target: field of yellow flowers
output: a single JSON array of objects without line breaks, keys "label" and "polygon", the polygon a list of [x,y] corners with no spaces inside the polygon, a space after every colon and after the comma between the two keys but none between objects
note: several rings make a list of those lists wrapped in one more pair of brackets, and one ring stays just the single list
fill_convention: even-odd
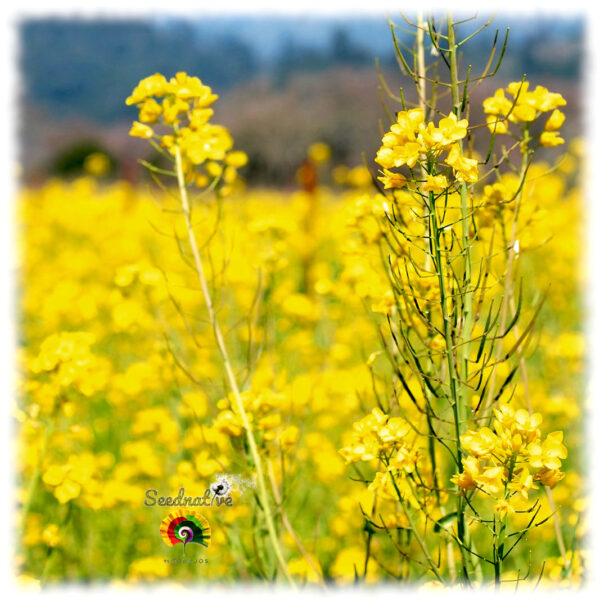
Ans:
[{"label": "field of yellow flowers", "polygon": [[[293,587],[397,582],[425,587],[494,585],[498,588],[582,585],[586,574],[586,483],[583,473],[583,316],[581,140],[571,140],[546,163],[535,152],[561,146],[564,97],[543,87],[514,81],[483,102],[486,124],[469,124],[467,104],[469,78],[459,80],[455,23],[449,15],[445,34],[430,33],[435,49],[448,54],[450,106],[446,111],[425,94],[423,23],[417,25],[415,56],[418,106],[395,112],[376,158],[378,178],[365,167],[331,169],[327,145],[315,142],[298,174],[301,192],[246,189],[238,174],[248,160],[224,127],[211,122],[216,95],[195,76],[154,74],[140,81],[125,102],[140,110],[129,134],[150,142],[166,161],[146,166],[154,182],[139,186],[102,179],[102,156],[89,157],[87,176],[22,190],[19,198],[20,284],[17,421],[17,569],[21,583],[37,587],[58,582],[284,582]],[[487,158],[472,149],[475,134],[492,138]],[[507,141],[493,154],[495,136]]]},{"label": "field of yellow flowers", "polygon": [[[184,487],[186,495],[199,496],[220,473],[250,475],[243,470],[241,428],[233,416],[192,270],[183,261],[156,191],[120,182],[104,185],[90,176],[70,182],[50,181],[41,188],[22,191],[19,205],[20,237],[22,245],[19,402],[14,414],[19,424],[19,525],[22,543],[16,559],[23,581],[100,580],[150,581],[171,578],[181,582],[246,580],[262,572],[260,549],[254,548],[247,492],[236,495],[234,506],[203,509],[212,526],[212,543],[203,565],[172,564],[158,528],[168,509],[144,506],[148,488],[173,497]],[[261,447],[290,520],[304,544],[301,552],[290,532],[283,530],[282,537],[288,568],[297,581],[321,581],[313,566],[329,581],[346,584],[357,579],[373,583],[401,578],[392,538],[384,531],[367,530],[361,511],[371,512],[376,496],[346,466],[338,450],[347,442],[352,423],[376,406],[378,342],[372,320],[381,317],[383,280],[377,257],[358,251],[354,235],[360,219],[369,228],[369,211],[376,210],[368,190],[353,187],[341,192],[318,187],[313,194],[253,190],[234,194],[223,207],[219,265],[226,261],[227,269],[214,271],[221,291],[217,305],[263,442]],[[533,405],[553,427],[564,431],[569,454],[564,479],[554,492],[572,566],[566,574],[551,519],[527,534],[527,542],[510,562],[515,572],[535,560],[540,548],[551,550],[541,579],[557,583],[581,581],[585,559],[584,481],[581,473],[583,337],[580,330],[582,273],[577,269],[582,234],[581,195],[577,180],[580,146],[574,143],[559,170],[546,175],[547,165],[535,165],[538,177],[527,202],[535,221],[521,244],[523,277],[543,288],[550,270],[553,274],[541,330],[533,344],[529,383]],[[398,508],[390,501],[379,508],[389,529],[403,525]],[[542,515],[551,514],[546,498],[541,495]]]}]

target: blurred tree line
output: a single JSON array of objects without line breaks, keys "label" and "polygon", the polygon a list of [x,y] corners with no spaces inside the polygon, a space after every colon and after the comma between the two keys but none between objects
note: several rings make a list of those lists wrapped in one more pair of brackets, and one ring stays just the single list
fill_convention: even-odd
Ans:
[{"label": "blurred tree line", "polygon": [[[86,160],[82,148],[96,146],[112,156],[115,175],[136,174],[135,159],[139,150],[123,131],[136,113],[123,102],[139,79],[157,71],[169,76],[181,70],[198,76],[222,97],[215,107],[219,121],[230,128],[239,147],[247,151],[251,159],[245,173],[252,183],[290,184],[309,144],[319,139],[330,144],[334,161],[355,165],[376,150],[378,121],[383,115],[378,95],[374,61],[377,56],[392,85],[403,85],[393,52],[391,35],[385,17],[312,19],[298,20],[272,17],[190,19],[102,20],[43,18],[23,20],[20,25],[21,121],[21,160],[25,171],[42,178],[69,165],[69,174]],[[519,79],[525,72],[532,83],[560,78],[564,93],[576,99],[584,44],[582,18],[501,17],[469,44],[470,52],[461,62],[473,65],[473,72],[480,71],[492,45],[495,30],[511,26],[509,44],[500,75],[504,80]],[[463,25],[462,36],[481,25],[485,16]],[[413,42],[398,29],[400,41],[409,45]],[[392,19],[401,26],[400,16]]]},{"label": "blurred tree line", "polygon": [[[196,74],[220,93],[251,79],[267,74],[279,85],[284,85],[292,73],[324,70],[336,65],[371,66],[377,54],[384,65],[394,62],[390,38],[386,55],[365,44],[366,34],[357,42],[348,31],[361,33],[361,23],[341,20],[331,21],[328,42],[318,44],[286,35],[268,61],[260,55],[261,31],[263,27],[276,27],[277,21],[255,22],[256,35],[242,38],[238,35],[234,24],[228,29],[222,26],[211,33],[210,20],[204,22],[201,31],[191,21],[171,20],[166,27],[152,21],[39,19],[23,21],[21,28],[21,71],[23,75],[25,102],[40,105],[57,117],[79,114],[105,122],[127,118],[132,113],[122,103],[133,84],[153,71],[168,74],[181,70]],[[524,71],[531,77],[550,74],[559,77],[578,78],[582,47],[581,22],[551,22],[554,34],[550,35],[547,27],[535,27],[535,19],[519,25],[521,31],[511,36],[508,71],[519,77]],[[477,68],[478,56],[486,56],[493,28],[486,35],[479,36],[471,42],[472,55],[468,59]],[[388,35],[385,20],[380,18],[382,35]],[[503,27],[504,23],[495,23],[494,27]]]}]

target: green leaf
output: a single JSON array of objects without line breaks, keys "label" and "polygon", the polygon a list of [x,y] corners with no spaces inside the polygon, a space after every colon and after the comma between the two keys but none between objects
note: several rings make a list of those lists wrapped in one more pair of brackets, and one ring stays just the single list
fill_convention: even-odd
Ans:
[{"label": "green leaf", "polygon": [[444,516],[440,519],[434,524],[434,532],[439,533],[443,529],[449,529],[450,525],[457,519],[457,512],[455,511]]}]

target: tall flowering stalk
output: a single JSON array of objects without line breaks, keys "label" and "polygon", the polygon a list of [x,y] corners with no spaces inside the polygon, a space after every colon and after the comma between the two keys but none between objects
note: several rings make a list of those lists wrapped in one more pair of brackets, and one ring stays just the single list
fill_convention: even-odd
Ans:
[{"label": "tall flowering stalk", "polygon": [[[294,585],[281,550],[272,507],[272,499],[268,490],[264,467],[253,429],[232,364],[221,325],[217,316],[201,252],[192,221],[192,211],[188,190],[191,184],[214,192],[217,198],[217,208],[223,194],[236,177],[236,168],[245,164],[246,158],[242,152],[232,150],[233,140],[225,128],[210,122],[213,112],[210,106],[218,97],[196,77],[191,77],[184,73],[179,73],[168,81],[162,74],[156,74],[142,80],[127,99],[125,103],[139,107],[139,121],[134,122],[129,135],[147,139],[159,152],[173,163],[173,171],[168,171],[144,162],[154,176],[165,175],[175,177],[189,246],[208,317],[233,401],[234,417],[238,417],[245,433],[253,468],[256,473],[259,500],[272,550],[281,571],[288,582]],[[167,127],[168,133],[157,134],[151,126],[157,124]]]},{"label": "tall flowering stalk", "polygon": [[[377,396],[378,408],[355,425],[342,454],[380,498],[396,499],[409,535],[395,542],[403,562],[415,573],[426,571],[442,583],[457,580],[468,586],[488,578],[501,586],[505,562],[530,529],[540,526],[554,515],[542,513],[541,501],[535,498],[540,482],[548,492],[564,477],[560,467],[567,454],[560,431],[543,434],[542,415],[535,412],[517,384],[519,371],[526,384],[525,353],[543,303],[543,297],[524,307],[522,287],[515,296],[522,208],[532,184],[528,175],[534,152],[542,146],[553,147],[563,142],[558,131],[564,120],[562,96],[539,86],[530,91],[527,80],[513,83],[482,103],[487,122],[473,125],[469,117],[472,91],[498,71],[507,46],[508,30],[496,59],[498,33],[483,73],[473,78],[470,67],[459,69],[459,50],[491,21],[459,41],[458,24],[449,14],[440,28],[433,19],[407,23],[416,33],[412,50],[398,40],[394,23],[391,28],[399,64],[416,87],[416,102],[408,102],[402,89],[395,95],[381,73],[382,88],[400,105],[391,120],[376,156],[378,193],[367,202],[363,197],[353,219],[356,242],[379,249],[388,283],[372,296],[371,311],[383,316],[376,321],[388,367],[381,379],[388,382],[387,402]],[[363,515],[369,527],[391,533],[383,516]],[[557,525],[557,543],[564,555],[564,541]],[[362,462],[370,465],[370,477],[357,466]],[[367,363],[375,376],[375,354]],[[424,57],[428,54],[437,57],[428,65]],[[474,148],[487,149],[482,156]],[[460,567],[455,567],[456,548]],[[373,218],[379,230],[374,235]]]}]

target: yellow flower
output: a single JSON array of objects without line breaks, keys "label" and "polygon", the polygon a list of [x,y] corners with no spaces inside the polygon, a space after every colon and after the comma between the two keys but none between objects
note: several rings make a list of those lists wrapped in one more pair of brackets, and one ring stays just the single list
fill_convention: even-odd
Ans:
[{"label": "yellow flower", "polygon": [[388,470],[404,470],[410,473],[414,471],[416,460],[417,462],[417,454],[416,450],[405,445],[400,445],[396,450],[393,456],[389,461]]},{"label": "yellow flower", "polygon": [[[506,440],[511,440],[519,446],[513,449],[518,450],[522,442],[529,443],[540,438],[540,433],[539,426],[542,422],[542,416],[539,412],[531,414],[527,411],[523,409],[519,409],[515,412],[512,407],[507,404],[501,404],[499,408],[494,410],[495,417],[494,424],[494,428],[497,434]],[[510,448],[505,449],[510,450]]]},{"label": "yellow flower", "polygon": [[497,500],[494,506],[494,511],[498,513],[501,519],[505,517],[509,513],[514,515],[515,510],[507,499],[502,498]]},{"label": "yellow flower", "polygon": [[[211,161],[215,164],[210,167],[213,171],[218,169],[220,175],[224,171],[220,191],[224,195],[233,189],[231,184],[237,179],[236,168],[247,163],[247,156],[241,152],[228,154],[232,147],[233,141],[227,128],[209,123],[213,111],[209,106],[219,97],[196,77],[189,76],[184,72],[179,72],[167,82],[163,76],[158,74],[142,80],[133,93],[127,100],[127,104],[137,104],[139,108],[139,121],[134,121],[129,135],[146,139],[152,139],[156,134],[147,123],[160,123],[178,130],[170,134],[160,136],[160,143],[174,157],[178,146],[182,160],[182,168],[186,182],[203,187],[208,184],[207,173],[199,173],[195,167]],[[226,161],[228,168],[216,163]],[[164,98],[160,103],[154,98]]]},{"label": "yellow flower", "polygon": [[36,358],[31,362],[31,369],[35,374],[44,371],[52,371],[62,364],[69,363],[73,363],[80,366],[89,361],[91,356],[89,348],[94,340],[94,336],[86,332],[61,332],[47,337],[42,343],[40,347],[40,351]]},{"label": "yellow flower", "polygon": [[151,127],[150,127],[135,120],[129,132],[130,136],[143,138],[145,139],[149,139],[153,137],[154,133]]},{"label": "yellow flower", "polygon": [[508,201],[512,197],[512,193],[504,183],[500,182],[496,182],[493,184],[484,186],[484,198],[487,203],[496,204],[500,204]]},{"label": "yellow flower", "polygon": [[140,121],[147,123],[155,123],[160,115],[162,111],[161,107],[154,98],[147,98],[144,102],[140,108],[139,117]]},{"label": "yellow flower", "polygon": [[170,91],[170,89],[165,77],[161,74],[157,73],[141,80],[131,94],[126,100],[127,105],[137,104],[152,96],[161,97]]},{"label": "yellow flower", "polygon": [[370,171],[363,165],[359,165],[349,170],[347,174],[347,179],[346,181],[348,185],[357,188],[364,188],[370,186],[372,182]]},{"label": "yellow flower", "polygon": [[427,175],[426,181],[423,187],[423,191],[430,191],[434,193],[441,193],[450,186],[446,177],[443,175],[434,176],[430,175]]},{"label": "yellow flower", "polygon": [[281,417],[280,413],[273,413],[261,418],[260,418],[258,422],[258,426],[263,429],[271,429],[277,427],[281,424]]},{"label": "yellow flower", "polygon": [[162,107],[164,123],[171,124],[177,122],[178,116],[182,113],[186,113],[190,107],[189,103],[183,100],[179,97],[174,97],[170,96],[164,99]]},{"label": "yellow flower", "polygon": [[278,439],[280,444],[284,449],[288,449],[295,445],[298,439],[299,435],[299,428],[294,425],[290,425],[283,430]]},{"label": "yellow flower", "polygon": [[337,556],[331,568],[331,574],[334,578],[339,579],[343,582],[349,583],[354,581],[357,573],[362,574],[365,563],[365,552],[363,548],[356,546],[341,550]]},{"label": "yellow flower", "polygon": [[40,515],[35,513],[29,513],[26,518],[25,525],[21,539],[22,543],[29,547],[38,545],[42,540],[42,519]]},{"label": "yellow flower", "polygon": [[397,528],[410,529],[410,524],[405,514],[403,513],[391,513],[393,514],[380,515],[381,519],[381,525],[390,530],[397,529]]},{"label": "yellow flower", "polygon": [[81,485],[75,481],[67,478],[64,482],[57,486],[54,492],[55,496],[62,505],[70,500],[77,498],[81,492]]},{"label": "yellow flower", "polygon": [[359,421],[353,424],[353,427],[356,433],[360,435],[365,435],[376,432],[381,427],[385,424],[388,418],[379,408],[374,408],[370,414],[364,417]]},{"label": "yellow flower", "polygon": [[386,169],[392,169],[395,165],[394,152],[391,147],[382,146],[378,151],[376,155],[375,161],[379,164]]},{"label": "yellow flower", "polygon": [[[307,558],[301,557],[291,560],[286,564],[291,575],[299,577],[301,581],[309,583],[320,583],[322,575],[322,570],[317,560],[314,556],[310,555],[310,563]],[[317,572],[314,571],[316,567]]]},{"label": "yellow flower", "polygon": [[182,396],[183,406],[183,414],[186,415],[188,409],[197,417],[204,417],[208,412],[208,400],[205,393],[200,390],[196,390]]},{"label": "yellow flower", "polygon": [[383,176],[377,178],[384,184],[384,189],[398,188],[402,188],[406,185],[407,181],[406,177],[400,173],[395,173],[387,169],[383,169]]},{"label": "yellow flower", "polygon": [[377,458],[379,454],[379,447],[375,438],[371,436],[360,442],[360,441],[350,446],[340,449],[339,452],[345,460],[347,464],[359,461],[368,461]]},{"label": "yellow flower", "polygon": [[130,564],[127,579],[132,582],[147,581],[154,581],[168,576],[170,572],[170,562],[165,560],[161,555],[157,557],[147,557],[135,560]]},{"label": "yellow flower", "polygon": [[207,175],[201,173],[196,176],[196,177],[194,181],[195,185],[200,188],[207,186],[209,184],[210,180]]},{"label": "yellow flower", "polygon": [[465,157],[462,154],[458,145],[453,145],[446,159],[446,163],[453,168],[456,179],[461,182],[472,183],[477,181],[478,177],[478,171],[477,160]]},{"label": "yellow flower", "polygon": [[551,469],[543,468],[535,474],[534,479],[541,482],[544,485],[552,488],[560,481],[565,477],[564,473],[557,469]]},{"label": "yellow flower", "polygon": [[397,304],[393,293],[391,290],[387,290],[379,300],[371,305],[371,310],[374,312],[385,315],[389,315],[392,313],[393,307]]},{"label": "yellow flower", "polygon": [[214,94],[209,86],[204,85],[198,77],[189,76],[184,72],[178,72],[175,76],[171,78],[169,82],[170,86],[170,91],[179,99],[185,100],[194,99],[196,106],[206,107],[213,103],[218,99],[218,95]]},{"label": "yellow flower", "polygon": [[80,496],[83,488],[93,483],[93,479],[96,469],[96,459],[94,455],[88,452],[80,454],[74,454],[70,455],[66,464],[62,465],[52,465],[43,473],[42,480],[48,485],[54,487],[54,496],[63,504]]},{"label": "yellow flower", "polygon": [[383,448],[386,448],[405,437],[406,435],[410,433],[411,429],[408,423],[403,419],[399,417],[393,417],[388,420],[387,423],[378,430],[378,435],[381,441]]},{"label": "yellow flower", "polygon": [[105,174],[109,171],[111,165],[110,160],[103,152],[93,152],[86,157],[84,161],[84,170],[94,176],[101,176]]},{"label": "yellow flower", "polygon": [[536,468],[540,468],[544,467],[551,470],[561,468],[561,460],[566,459],[568,454],[566,447],[562,444],[563,436],[563,431],[557,431],[549,434],[541,445],[537,443],[530,444],[527,448],[530,465]]},{"label": "yellow flower", "polygon": [[52,465],[43,473],[42,480],[46,483],[50,485],[55,486],[59,485],[64,479],[69,469],[68,469],[67,465]]},{"label": "yellow flower", "polygon": [[214,422],[214,427],[219,431],[233,437],[238,437],[242,435],[244,431],[244,427],[241,418],[234,414],[232,411],[227,410],[220,412]]},{"label": "yellow flower", "polygon": [[523,95],[526,94],[529,86],[529,82],[525,81],[521,81],[517,82],[513,82],[508,85],[506,89],[508,93],[509,93],[520,100]]},{"label": "yellow flower", "polygon": [[547,147],[554,147],[564,143],[564,139],[560,137],[558,132],[554,131],[546,131],[541,134],[540,139],[540,145]]},{"label": "yellow flower", "polygon": [[191,113],[189,124],[190,128],[196,130],[201,129],[205,125],[206,125],[214,113],[213,109],[209,108],[194,108]]},{"label": "yellow flower", "polygon": [[527,499],[529,492],[533,489],[537,489],[533,482],[533,477],[530,473],[527,467],[523,467],[518,475],[518,479],[514,479],[508,484],[508,488],[513,491],[519,493],[523,498]]},{"label": "yellow flower", "polygon": [[564,122],[565,118],[565,114],[557,109],[555,109],[550,116],[546,122],[544,127],[545,131],[556,131],[560,129]]},{"label": "yellow flower", "polygon": [[230,166],[238,168],[242,167],[246,165],[248,161],[248,157],[245,152],[241,151],[235,151],[228,153],[225,159],[226,164]]},{"label": "yellow flower", "polygon": [[44,542],[47,546],[54,547],[58,546],[60,539],[59,530],[58,525],[54,524],[50,524],[44,528],[42,534],[42,538]]},{"label": "yellow flower", "polygon": [[513,82],[507,87],[507,91],[515,97],[516,101],[516,105],[508,118],[513,122],[531,122],[537,117],[539,113],[547,112],[567,103],[560,94],[549,92],[544,86],[537,86],[534,91],[529,91],[529,87],[528,82]]},{"label": "yellow flower", "polygon": [[316,142],[311,145],[308,149],[307,156],[314,162],[318,164],[326,162],[330,159],[331,155],[331,151],[330,147],[326,144],[322,142]]},{"label": "yellow flower", "polygon": [[493,496],[496,496],[504,491],[504,468],[500,466],[488,468],[476,477],[477,484],[478,482],[485,491]]},{"label": "yellow flower", "polygon": [[486,119],[490,132],[498,134],[503,134],[507,133],[508,129],[508,124],[506,120],[496,115],[489,115]]},{"label": "yellow flower", "polygon": [[468,431],[460,437],[461,443],[467,452],[477,457],[481,457],[489,455],[496,447],[499,440],[492,430],[487,427],[483,427],[476,431]]},{"label": "yellow flower", "polygon": [[181,136],[180,145],[182,150],[187,158],[192,164],[197,165],[204,163],[207,160],[216,160],[220,161],[224,159],[227,151],[231,149],[233,142],[230,134],[224,127],[216,125],[206,125],[200,132],[192,131],[186,132]]},{"label": "yellow flower", "polygon": [[396,123],[391,126],[390,131],[399,137],[397,143],[402,143],[403,141],[414,140],[416,133],[424,123],[424,114],[423,110],[419,108],[415,108],[408,111],[399,111],[397,115]]},{"label": "yellow flower", "polygon": [[393,148],[383,147],[378,151],[375,161],[385,168],[400,167],[406,165],[412,168],[418,160],[422,152],[422,148],[420,144],[415,142],[410,142]]},{"label": "yellow flower", "polygon": [[437,130],[439,131],[440,137],[439,144],[444,148],[462,139],[466,136],[468,125],[467,119],[463,119],[459,121],[454,113],[450,113],[449,117],[442,118],[439,122]]},{"label": "yellow flower", "polygon": [[538,111],[545,112],[556,109],[557,107],[566,105],[566,101],[561,94],[549,92],[544,86],[536,86],[535,90],[527,95],[525,100],[535,107]]},{"label": "yellow flower", "polygon": [[213,178],[218,177],[223,173],[223,167],[219,163],[210,161],[205,164],[205,168],[208,174]]},{"label": "yellow flower", "polygon": [[165,136],[161,136],[160,140],[161,146],[171,151],[171,153],[175,143],[175,137],[172,135],[163,135]]},{"label": "yellow flower", "polygon": [[500,115],[505,116],[510,110],[513,103],[505,97],[503,89],[497,89],[493,97],[490,97],[484,100],[483,104],[484,112],[489,115],[496,116]]},{"label": "yellow flower", "polygon": [[455,484],[459,487],[466,490],[474,490],[477,486],[477,478],[480,474],[479,462],[473,457],[467,457],[462,460],[463,471],[454,475],[451,479],[451,482]]},{"label": "yellow flower", "polygon": [[395,491],[393,485],[391,476],[389,471],[384,472],[378,471],[375,475],[374,480],[368,485],[368,490],[372,492],[377,492],[378,496],[389,500],[394,498]]},{"label": "yellow flower", "polygon": [[441,351],[445,350],[446,346],[446,342],[444,337],[440,334],[437,334],[431,341],[430,346],[431,350],[438,352]]},{"label": "yellow flower", "polygon": [[529,441],[540,436],[539,427],[543,419],[541,413],[530,413],[523,409],[518,409],[514,414],[514,429]]},{"label": "yellow flower", "polygon": [[518,102],[508,117],[510,121],[515,122],[529,122],[533,121],[536,117],[537,113],[535,107],[528,104],[523,104]]}]

